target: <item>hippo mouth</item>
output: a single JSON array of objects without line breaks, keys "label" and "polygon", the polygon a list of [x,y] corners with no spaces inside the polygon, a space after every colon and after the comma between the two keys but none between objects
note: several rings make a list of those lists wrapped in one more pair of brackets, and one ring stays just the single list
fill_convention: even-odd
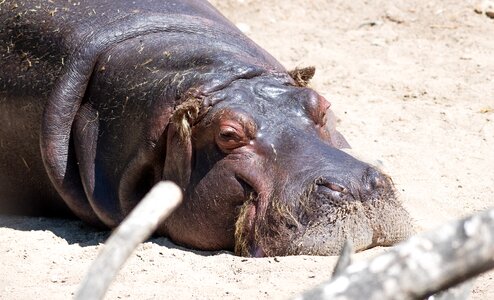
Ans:
[{"label": "hippo mouth", "polygon": [[377,246],[390,246],[407,238],[411,233],[411,222],[408,214],[397,197],[392,181],[388,176],[382,176],[384,181],[377,187],[372,187],[372,193],[350,193],[347,188],[337,182],[327,180],[320,178],[313,180],[304,191],[297,196],[283,189],[278,193],[263,194],[250,190],[249,198],[241,207],[236,224],[235,239],[235,251],[238,255],[258,257],[265,256],[298,255],[338,255],[345,241],[349,240],[353,245],[355,251],[360,251]]},{"label": "hippo mouth", "polygon": [[255,257],[263,257],[265,255],[260,246],[255,242],[256,238],[255,234],[256,232],[255,225],[258,221],[259,215],[261,199],[258,192],[253,187],[253,186],[240,176],[236,175],[236,179],[243,188],[247,199],[240,208],[235,227],[235,253],[239,255]]}]

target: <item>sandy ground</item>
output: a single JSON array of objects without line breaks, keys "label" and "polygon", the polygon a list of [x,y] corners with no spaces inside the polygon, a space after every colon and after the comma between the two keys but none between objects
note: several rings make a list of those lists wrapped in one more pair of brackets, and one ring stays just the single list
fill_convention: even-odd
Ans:
[{"label": "sandy ground", "polygon": [[[474,12],[476,2],[447,0],[413,1],[308,1],[282,0],[268,1],[214,0],[217,7],[257,42],[289,68],[313,65],[318,68],[312,86],[332,102],[334,110],[341,120],[338,127],[356,151],[380,164],[393,177],[407,208],[416,222],[418,230],[427,230],[453,219],[494,206],[494,20]],[[335,257],[289,257],[254,259],[236,257],[229,253],[205,253],[189,251],[173,245],[164,237],[143,243],[121,272],[108,293],[108,299],[135,298],[141,299],[168,298],[285,299],[328,278],[335,261]],[[0,299],[66,299],[71,297],[108,234],[91,230],[78,221],[9,217],[2,216],[0,220]],[[487,273],[477,280],[472,295],[472,299],[494,299],[494,273]],[[360,259],[386,250],[375,249],[358,255]]]}]

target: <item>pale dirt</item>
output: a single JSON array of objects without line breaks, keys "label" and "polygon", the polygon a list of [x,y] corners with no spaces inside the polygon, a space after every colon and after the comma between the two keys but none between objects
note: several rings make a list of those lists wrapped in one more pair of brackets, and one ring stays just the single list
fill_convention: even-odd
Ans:
[{"label": "pale dirt", "polygon": [[[284,0],[266,1],[214,0],[217,7],[251,37],[289,68],[313,65],[318,69],[311,85],[332,102],[334,110],[340,118],[339,128],[356,151],[373,160],[377,160],[394,179],[405,205],[415,220],[419,231],[431,229],[450,220],[494,206],[494,19],[474,12],[477,1],[410,1],[290,1]],[[199,253],[173,246],[165,238],[150,240],[140,246],[111,287],[107,298],[158,299],[175,298],[216,299],[286,299],[329,278],[335,257],[290,257],[255,259],[236,257],[229,253]],[[0,299],[66,299],[71,297],[108,234],[93,231],[77,221],[0,217]],[[477,281],[472,295],[472,299],[494,299],[493,273],[487,273]],[[358,256],[369,256],[386,249],[374,249]]]}]

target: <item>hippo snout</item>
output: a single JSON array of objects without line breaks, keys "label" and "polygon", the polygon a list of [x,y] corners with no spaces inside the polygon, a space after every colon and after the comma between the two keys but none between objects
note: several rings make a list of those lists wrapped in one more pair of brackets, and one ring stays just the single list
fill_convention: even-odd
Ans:
[{"label": "hippo snout", "polygon": [[350,240],[357,252],[375,246],[389,246],[406,238],[410,235],[409,214],[402,208],[400,200],[396,197],[394,184],[390,178],[378,169],[365,163],[343,156],[341,171],[335,159],[331,161],[326,170],[320,170],[319,174],[324,173],[310,181],[309,186],[303,187],[304,191],[298,194],[290,193],[271,198],[264,216],[258,219],[254,226],[256,231],[264,233],[262,238],[253,234],[253,241],[248,241],[254,245],[256,249],[262,249],[264,256],[301,254],[316,255],[337,255],[345,241]]}]

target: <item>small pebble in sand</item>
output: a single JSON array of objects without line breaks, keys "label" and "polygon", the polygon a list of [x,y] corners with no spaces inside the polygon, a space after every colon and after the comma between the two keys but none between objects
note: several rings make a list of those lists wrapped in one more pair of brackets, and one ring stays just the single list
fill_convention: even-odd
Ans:
[{"label": "small pebble in sand", "polygon": [[475,6],[474,11],[479,14],[484,14],[489,17],[494,19],[494,1],[488,0],[481,0],[483,1],[479,1],[477,5]]}]

